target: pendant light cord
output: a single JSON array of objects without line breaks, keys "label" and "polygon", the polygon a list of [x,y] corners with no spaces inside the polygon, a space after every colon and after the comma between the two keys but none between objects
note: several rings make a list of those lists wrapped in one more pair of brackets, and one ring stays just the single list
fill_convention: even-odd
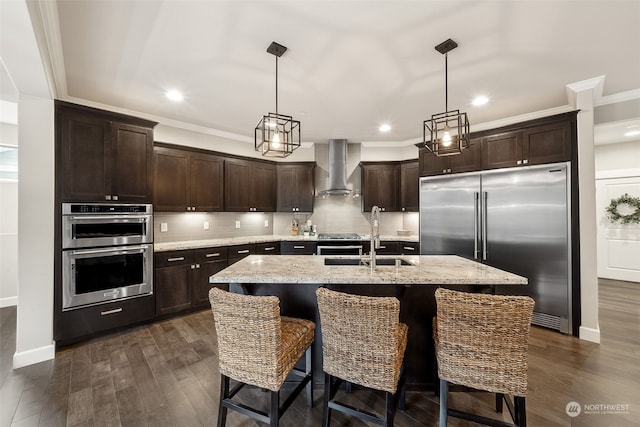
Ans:
[{"label": "pendant light cord", "polygon": [[448,53],[445,53],[445,112],[448,112]]},{"label": "pendant light cord", "polygon": [[275,74],[276,78],[276,82],[275,86],[276,90],[275,98],[276,104],[276,116],[278,113],[278,56],[276,56],[276,72]]}]

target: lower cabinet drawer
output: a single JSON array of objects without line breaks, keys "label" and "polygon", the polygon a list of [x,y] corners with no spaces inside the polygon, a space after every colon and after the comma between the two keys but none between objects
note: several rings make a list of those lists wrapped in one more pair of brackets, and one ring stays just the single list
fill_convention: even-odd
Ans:
[{"label": "lower cabinet drawer", "polygon": [[63,312],[59,314],[56,341],[63,344],[70,343],[79,338],[116,328],[127,326],[152,319],[155,315],[155,302],[154,295],[140,297],[107,303]]}]

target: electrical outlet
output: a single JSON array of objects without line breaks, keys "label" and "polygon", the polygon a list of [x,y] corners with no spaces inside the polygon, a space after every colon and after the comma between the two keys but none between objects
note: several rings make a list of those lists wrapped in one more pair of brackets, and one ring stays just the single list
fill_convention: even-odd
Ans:
[{"label": "electrical outlet", "polygon": [[208,230],[210,229],[210,225],[209,221],[204,221],[204,222],[203,226],[204,230]]},{"label": "electrical outlet", "polygon": [[160,226],[160,231],[163,232],[167,232],[168,230],[168,223],[161,223]]},{"label": "electrical outlet", "polygon": [[237,221],[236,219],[235,223],[235,227],[236,229],[240,229],[241,225],[240,226],[240,221]]},{"label": "electrical outlet", "polygon": [[266,219],[264,221],[264,227],[267,228],[269,227],[269,221],[270,220]]}]

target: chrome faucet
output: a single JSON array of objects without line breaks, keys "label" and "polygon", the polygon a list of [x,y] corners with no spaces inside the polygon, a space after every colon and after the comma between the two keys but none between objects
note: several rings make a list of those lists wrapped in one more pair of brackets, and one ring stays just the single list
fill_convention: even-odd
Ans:
[{"label": "chrome faucet", "polygon": [[375,271],[376,265],[376,249],[380,249],[380,230],[379,226],[380,220],[380,209],[377,205],[373,205],[371,212],[371,234],[370,253],[371,261],[370,259],[371,272]]}]

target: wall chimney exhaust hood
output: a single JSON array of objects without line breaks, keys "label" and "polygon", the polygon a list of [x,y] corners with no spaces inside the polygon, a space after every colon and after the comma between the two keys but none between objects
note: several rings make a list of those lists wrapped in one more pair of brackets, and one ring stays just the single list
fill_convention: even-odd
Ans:
[{"label": "wall chimney exhaust hood", "polygon": [[347,178],[346,174],[347,170],[347,139],[329,139],[329,188],[322,193],[329,195],[346,195],[351,193],[346,184]]}]

